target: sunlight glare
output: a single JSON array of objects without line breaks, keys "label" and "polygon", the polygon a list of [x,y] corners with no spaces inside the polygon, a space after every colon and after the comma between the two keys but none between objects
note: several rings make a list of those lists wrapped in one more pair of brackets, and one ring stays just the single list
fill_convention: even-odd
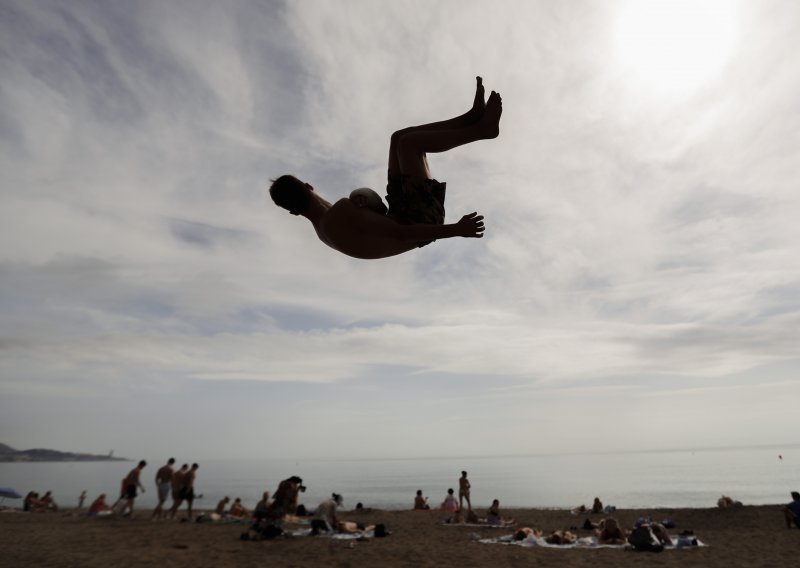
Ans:
[{"label": "sunlight glare", "polygon": [[722,70],[732,55],[738,39],[736,2],[732,0],[628,0],[621,8],[614,32],[616,55],[629,80],[641,83],[659,94],[687,95],[715,78]]}]

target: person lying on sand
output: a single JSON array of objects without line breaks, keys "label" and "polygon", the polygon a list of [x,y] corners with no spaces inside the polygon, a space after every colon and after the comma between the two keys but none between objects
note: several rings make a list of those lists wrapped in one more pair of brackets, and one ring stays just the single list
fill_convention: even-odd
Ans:
[{"label": "person lying on sand", "polygon": [[395,132],[391,135],[388,162],[387,209],[374,191],[355,190],[350,196],[331,203],[315,191],[312,185],[291,175],[284,175],[272,181],[270,194],[274,202],[294,215],[304,217],[310,221],[320,241],[343,254],[359,259],[376,259],[394,256],[426,245],[436,240],[455,237],[480,238],[484,231],[483,217],[474,212],[463,216],[457,223],[445,224],[445,200],[446,184],[433,179],[426,154],[444,152],[469,143],[496,138],[499,134],[499,123],[502,110],[502,98],[494,90],[485,103],[482,78],[477,77],[477,85],[472,107],[464,114],[448,120],[410,127]]},{"label": "person lying on sand", "polygon": [[[567,530],[559,530],[561,529],[553,531],[543,539],[550,544],[563,545],[574,544],[577,540],[577,535]],[[542,537],[544,533],[541,530],[528,527],[523,527],[514,532],[513,539],[516,541],[521,541],[531,537]]]}]

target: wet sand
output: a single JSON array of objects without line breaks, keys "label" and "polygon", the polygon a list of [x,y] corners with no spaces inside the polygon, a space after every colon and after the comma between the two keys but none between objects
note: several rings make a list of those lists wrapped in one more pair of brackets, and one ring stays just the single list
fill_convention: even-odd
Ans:
[{"label": "wet sand", "polygon": [[[248,525],[228,524],[206,524],[172,521],[150,522],[149,511],[139,511],[135,519],[121,518],[90,519],[73,511],[40,514],[0,512],[0,533],[3,537],[0,566],[95,567],[121,566],[204,567],[248,566],[425,567],[491,567],[538,566],[567,567],[642,566],[728,568],[734,566],[795,566],[800,545],[800,529],[786,529],[779,505],[721,509],[678,509],[618,510],[613,515],[627,528],[640,516],[651,516],[654,520],[673,519],[677,525],[672,534],[690,528],[708,547],[672,550],[658,554],[610,549],[554,549],[482,544],[475,539],[511,534],[513,529],[443,526],[439,523],[448,515],[440,511],[376,511],[342,514],[342,519],[370,523],[384,523],[392,533],[389,537],[356,542],[319,537],[279,538],[267,541],[244,541],[239,538]],[[504,515],[516,519],[516,526],[532,526],[546,531],[582,525],[587,516],[598,522],[602,515],[573,515],[564,510],[504,509]],[[577,530],[578,536],[589,536],[591,531]]]}]

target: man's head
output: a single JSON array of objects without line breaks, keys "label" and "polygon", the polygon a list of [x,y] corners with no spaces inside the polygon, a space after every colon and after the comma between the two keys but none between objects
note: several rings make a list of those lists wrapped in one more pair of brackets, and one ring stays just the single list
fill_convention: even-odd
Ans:
[{"label": "man's head", "polygon": [[175,464],[175,458],[170,457],[167,463],[166,464],[171,466]]},{"label": "man's head", "polygon": [[305,183],[291,175],[284,175],[272,181],[270,188],[270,194],[275,204],[287,210],[294,215],[300,215],[306,212],[309,208],[311,204],[311,197],[310,192],[314,190],[309,184]]},{"label": "man's head", "polygon": [[792,498],[796,501],[800,500],[800,493],[796,491],[792,491],[791,494]]},{"label": "man's head", "polygon": [[139,470],[140,469],[144,469],[142,468],[146,467],[147,463],[145,460],[141,460],[138,465]]}]

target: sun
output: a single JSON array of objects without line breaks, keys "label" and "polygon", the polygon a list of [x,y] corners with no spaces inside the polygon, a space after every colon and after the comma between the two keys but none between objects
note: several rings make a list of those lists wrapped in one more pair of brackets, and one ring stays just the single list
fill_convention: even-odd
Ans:
[{"label": "sun", "polygon": [[645,86],[657,93],[676,96],[690,94],[717,77],[733,54],[738,40],[736,0],[627,0],[620,8],[614,31],[614,38],[616,57],[624,72],[626,80]]}]

